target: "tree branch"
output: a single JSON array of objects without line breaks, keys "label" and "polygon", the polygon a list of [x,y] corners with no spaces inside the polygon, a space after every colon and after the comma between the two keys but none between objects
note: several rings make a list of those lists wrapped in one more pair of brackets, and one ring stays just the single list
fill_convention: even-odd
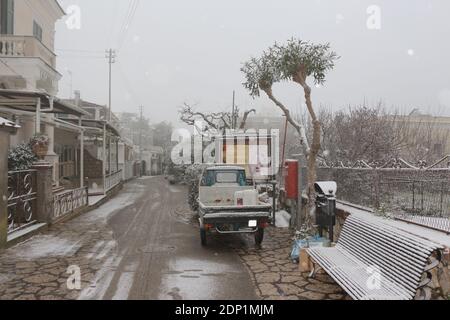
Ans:
[{"label": "tree branch", "polygon": [[271,100],[282,110],[288,121],[296,130],[299,134],[300,135],[301,143],[303,146],[305,153],[306,156],[309,156],[310,151],[310,147],[309,146],[305,128],[296,121],[294,119],[291,114],[290,110],[286,107],[278,100],[277,100],[273,94],[272,88],[265,88],[262,90],[266,93],[270,100]]}]

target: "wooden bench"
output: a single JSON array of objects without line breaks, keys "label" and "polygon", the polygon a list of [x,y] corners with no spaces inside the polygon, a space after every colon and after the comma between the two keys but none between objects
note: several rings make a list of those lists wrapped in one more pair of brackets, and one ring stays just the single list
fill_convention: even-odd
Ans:
[{"label": "wooden bench", "polygon": [[314,266],[311,277],[315,275],[320,268],[327,272],[354,300],[397,300],[430,299],[431,291],[427,286],[431,281],[431,275],[429,271],[439,265],[443,248],[439,245],[385,223],[382,218],[367,215],[351,215],[347,219],[341,232],[338,243],[332,248],[312,248],[307,250]]}]

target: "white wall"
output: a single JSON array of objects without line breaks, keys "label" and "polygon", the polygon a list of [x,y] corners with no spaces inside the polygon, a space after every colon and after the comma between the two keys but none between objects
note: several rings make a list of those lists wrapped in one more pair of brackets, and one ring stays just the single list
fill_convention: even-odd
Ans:
[{"label": "white wall", "polygon": [[14,35],[33,36],[33,21],[35,21],[41,26],[43,35],[42,43],[54,52],[55,26],[56,21],[63,16],[59,11],[55,5],[55,0],[15,0],[15,8],[14,31]]}]

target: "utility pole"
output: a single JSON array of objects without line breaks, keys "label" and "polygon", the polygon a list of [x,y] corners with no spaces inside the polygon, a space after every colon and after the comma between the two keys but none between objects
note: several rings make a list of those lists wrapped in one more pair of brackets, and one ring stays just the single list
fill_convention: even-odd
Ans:
[{"label": "utility pole", "polygon": [[[116,54],[115,50],[111,49],[107,50],[106,51],[106,58],[108,59],[109,71],[109,81],[108,112],[108,121],[111,125],[112,119],[112,64],[115,63],[116,55]],[[113,173],[111,171],[111,150],[112,146],[111,142],[112,138],[110,134],[109,137],[108,164],[109,174]]]},{"label": "utility pole", "polygon": [[67,69],[67,73],[69,74],[70,78],[70,97],[68,98],[72,99],[73,97],[73,74],[71,70]]},{"label": "utility pole", "polygon": [[236,116],[235,99],[235,91],[233,91],[233,95],[232,110],[232,129],[236,129]]},{"label": "utility pole", "polygon": [[116,53],[115,50],[111,49],[107,50],[106,51],[106,58],[108,59],[109,69],[109,106],[108,104],[109,110],[109,114],[108,119],[111,123],[112,117],[112,70],[112,63],[113,65],[116,61],[115,62],[116,57]]},{"label": "utility pole", "polygon": [[141,169],[141,177],[143,174],[143,136],[142,132],[143,118],[143,106],[140,106],[140,113],[139,132],[139,145]]}]

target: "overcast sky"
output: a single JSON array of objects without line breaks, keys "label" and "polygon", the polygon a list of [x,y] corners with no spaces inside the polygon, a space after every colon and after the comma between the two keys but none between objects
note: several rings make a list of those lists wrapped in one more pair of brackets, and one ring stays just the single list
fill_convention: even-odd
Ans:
[{"label": "overcast sky", "polygon": [[[198,105],[199,110],[231,110],[232,90],[236,90],[237,104],[243,109],[255,106],[261,114],[278,110],[264,97],[252,100],[242,86],[243,77],[240,71],[241,64],[252,56],[256,56],[276,41],[282,42],[292,37],[318,42],[330,42],[333,48],[341,57],[334,70],[330,72],[324,87],[314,88],[313,97],[315,105],[327,105],[336,110],[361,103],[376,104],[381,99],[386,106],[408,112],[415,108],[441,115],[450,115],[450,1],[446,0],[284,0],[220,0],[141,0],[127,32],[123,26],[132,0],[58,0],[64,9],[77,4],[81,9],[81,30],[68,29],[64,19],[57,23],[56,44],[58,59],[58,69],[63,75],[60,85],[60,97],[70,96],[71,72],[73,88],[81,91],[82,98],[101,104],[107,104],[107,63],[103,51],[110,47],[117,50],[117,61],[113,68],[113,111],[137,112],[139,104],[145,106],[145,115],[155,122],[166,120],[177,122],[177,109],[184,102]],[[293,109],[298,110],[303,106],[302,92],[297,86],[284,84],[275,88],[275,92]],[[366,11],[370,5],[377,5],[381,10],[381,29],[369,29],[367,25],[368,19],[374,17]],[[377,26],[370,19],[372,28]]]}]

